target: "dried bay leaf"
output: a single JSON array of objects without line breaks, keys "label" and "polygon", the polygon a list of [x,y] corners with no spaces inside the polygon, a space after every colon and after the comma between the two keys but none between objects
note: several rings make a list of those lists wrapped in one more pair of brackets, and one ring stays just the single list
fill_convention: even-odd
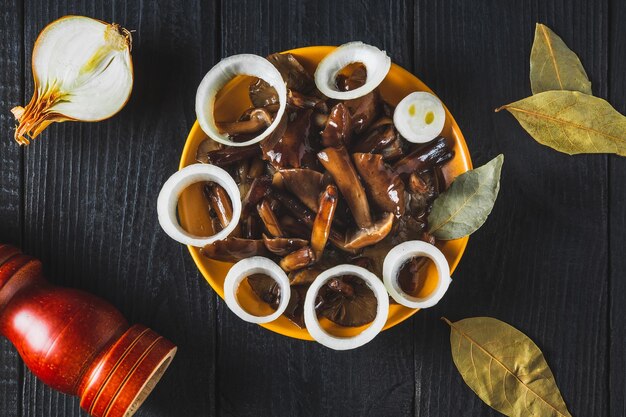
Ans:
[{"label": "dried bay leaf", "polygon": [[504,156],[499,155],[486,164],[476,169],[465,172],[456,178],[448,189],[435,200],[428,218],[429,232],[439,239],[448,240],[456,239],[469,235],[482,226],[491,212],[500,187],[500,177]]},{"label": "dried bay leaf", "polygon": [[443,318],[451,328],[450,339],[453,361],[467,385],[487,404],[496,410],[510,417],[540,416],[545,417],[571,417],[558,388],[553,375],[541,351],[531,339],[515,328],[497,319],[486,317],[479,317],[466,319],[453,323]]},{"label": "dried bay leaf", "polygon": [[564,90],[577,91],[587,94],[592,94],[591,83],[577,55],[569,49],[562,39],[546,26],[542,24],[537,24],[530,59],[530,78],[532,93],[537,94],[545,91],[556,90]]},{"label": "dried bay leaf", "polygon": [[565,91],[546,91],[498,108],[496,112],[504,109],[509,111],[519,122],[524,129],[537,141],[556,150],[570,155],[584,153],[614,153],[619,155],[626,156],[626,118],[615,110],[610,104],[603,99],[577,92]]}]

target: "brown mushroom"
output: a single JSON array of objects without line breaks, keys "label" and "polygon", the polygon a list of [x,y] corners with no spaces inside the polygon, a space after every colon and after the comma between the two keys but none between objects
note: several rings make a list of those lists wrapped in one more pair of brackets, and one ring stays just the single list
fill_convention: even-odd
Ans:
[{"label": "brown mushroom", "polygon": [[423,171],[433,166],[445,163],[453,157],[454,153],[448,146],[445,138],[440,137],[420,147],[394,164],[393,169],[400,175]]},{"label": "brown mushroom", "polygon": [[[315,215],[311,211],[289,195],[275,190],[273,190],[272,195],[305,226],[310,229],[313,227]],[[347,249],[345,245],[345,236],[332,228],[331,228],[330,233],[328,238],[333,245],[343,251],[353,253],[354,249]]]},{"label": "brown mushroom", "polygon": [[261,159],[257,158],[253,158],[250,164],[250,166],[247,173],[247,178],[248,180],[252,180],[259,177],[264,174],[265,166],[265,162]]},{"label": "brown mushroom", "polygon": [[345,199],[351,211],[357,225],[361,228],[365,228],[372,225],[372,220],[368,203],[365,191],[356,173],[355,169],[344,146],[339,148],[329,147],[318,153],[318,157],[322,164],[332,176]]},{"label": "brown mushroom", "polygon": [[310,236],[310,230],[301,222],[297,220],[290,216],[284,215],[279,219],[282,228],[288,236],[294,236],[301,239],[308,239]]},{"label": "brown mushroom", "polygon": [[304,268],[314,263],[316,260],[315,256],[310,246],[306,246],[287,255],[281,259],[279,264],[281,268],[287,272],[289,272]]},{"label": "brown mushroom", "polygon": [[[233,214],[232,203],[229,196],[222,186],[212,182],[206,183],[203,189],[205,197],[206,197],[222,228],[226,227],[231,221]],[[238,233],[233,232],[234,236]]]},{"label": "brown mushroom", "polygon": [[290,106],[302,109],[314,109],[322,113],[328,113],[328,107],[325,101],[321,98],[313,96],[308,96],[300,93],[294,90],[289,90],[287,96],[287,102]]},{"label": "brown mushroom", "polygon": [[428,258],[422,257],[413,257],[402,265],[398,275],[398,283],[400,287],[406,294],[417,295],[424,285],[426,281],[423,269],[427,263]]},{"label": "brown mushroom", "polygon": [[345,327],[356,327],[365,325],[372,322],[375,318],[377,313],[377,300],[372,290],[360,278],[349,276],[345,276],[329,281],[329,283],[321,288],[319,294],[320,301],[317,310],[320,314],[335,323]]},{"label": "brown mushroom", "polygon": [[197,162],[204,163],[209,163],[207,158],[207,154],[212,151],[218,150],[222,148],[221,144],[211,139],[204,139],[199,145],[196,151],[196,158]]},{"label": "brown mushroom", "polygon": [[201,253],[207,257],[215,260],[227,262],[233,262],[253,256],[268,256],[269,252],[265,246],[263,240],[257,239],[245,239],[233,237],[229,237],[223,240],[219,240],[205,246],[201,249]]},{"label": "brown mushroom", "polygon": [[264,158],[277,168],[285,168],[289,167],[298,168],[302,167],[302,161],[306,153],[309,146],[308,140],[311,122],[311,118],[312,110],[302,110],[293,113],[289,119],[282,135],[271,135],[271,137],[261,142]]},{"label": "brown mushroom", "polygon": [[352,130],[351,116],[347,107],[343,103],[339,103],[331,109],[329,116],[326,121],[326,125],[321,134],[322,144],[327,147],[349,146]]},{"label": "brown mushroom", "polygon": [[283,231],[282,231],[278,220],[271,206],[269,201],[267,199],[263,199],[257,206],[257,210],[260,218],[264,224],[266,229],[269,233],[275,237],[280,237],[284,236]]},{"label": "brown mushroom", "polygon": [[268,56],[267,59],[269,61],[277,68],[286,84],[287,88],[306,94],[312,92],[315,88],[314,80],[311,76],[300,63],[293,54],[289,53],[283,54],[275,53]]},{"label": "brown mushroom", "polygon": [[309,245],[309,243],[307,240],[298,238],[293,238],[275,237],[271,238],[263,234],[263,240],[266,247],[269,251],[279,256],[285,256],[297,250]]},{"label": "brown mushroom", "polygon": [[221,122],[216,124],[221,133],[226,133],[229,135],[237,135],[255,133],[270,126],[273,120],[268,111],[262,108],[254,108],[249,114],[246,119],[234,122]]},{"label": "brown mushroom", "polygon": [[275,89],[269,84],[263,80],[257,78],[250,84],[248,93],[251,101],[254,107],[258,108],[270,106],[279,104],[279,100],[278,95]]},{"label": "brown mushroom", "polygon": [[242,236],[246,239],[259,239],[261,235],[262,231],[262,226],[261,221],[257,213],[251,212],[246,217],[242,217],[240,222],[241,232]]},{"label": "brown mushroom", "polygon": [[249,213],[255,210],[257,204],[266,196],[270,193],[272,181],[269,176],[260,176],[262,177],[255,178],[252,183],[248,192],[242,201],[242,217],[248,217]]},{"label": "brown mushroom", "polygon": [[261,150],[258,144],[241,147],[236,147],[232,146],[221,149],[218,149],[207,152],[203,158],[200,154],[197,159],[202,162],[211,164],[223,167],[231,165],[250,158],[255,157],[261,153]]},{"label": "brown mushroom", "polygon": [[376,120],[380,110],[380,94],[375,90],[361,97],[354,99],[345,101],[344,103],[349,110],[352,117],[352,128],[354,134],[359,134],[366,131],[369,126]]},{"label": "brown mushroom", "polygon": [[350,64],[342,69],[338,74],[335,81],[336,86],[339,91],[350,91],[365,85],[367,78],[367,68],[361,62]]},{"label": "brown mushroom", "polygon": [[397,133],[393,125],[384,125],[377,128],[374,128],[367,133],[363,139],[356,143],[354,145],[351,149],[354,152],[361,152],[378,153],[397,139]]},{"label": "brown mushroom", "polygon": [[345,246],[349,249],[358,249],[376,244],[385,238],[390,232],[393,226],[395,216],[391,213],[386,213],[380,220],[365,228],[361,228],[355,231],[352,235],[348,236]]},{"label": "brown mushroom", "polygon": [[365,153],[356,153],[352,155],[355,166],[361,178],[366,185],[367,195],[376,207],[383,211],[392,213],[398,216],[404,214],[405,208],[405,187],[403,182],[398,175],[389,167],[385,163],[381,155]]},{"label": "brown mushroom", "polygon": [[279,171],[286,189],[296,196],[303,203],[310,209],[317,212],[318,206],[318,202],[319,196],[323,189],[322,184],[323,176],[320,172],[309,169],[301,168],[295,168],[291,169],[283,169]]},{"label": "brown mushroom", "polygon": [[311,247],[317,260],[321,259],[325,247],[329,237],[334,216],[338,200],[338,196],[336,187],[332,185],[328,185],[319,200],[319,208],[312,227],[311,242]]},{"label": "brown mushroom", "polygon": [[389,162],[397,160],[405,155],[405,153],[402,145],[402,141],[399,135],[396,135],[395,139],[387,146],[379,151],[385,161]]},{"label": "brown mushroom", "polygon": [[323,273],[323,269],[315,266],[290,272],[288,275],[290,281],[290,285],[294,286],[301,285],[308,285],[312,284],[319,274]]}]

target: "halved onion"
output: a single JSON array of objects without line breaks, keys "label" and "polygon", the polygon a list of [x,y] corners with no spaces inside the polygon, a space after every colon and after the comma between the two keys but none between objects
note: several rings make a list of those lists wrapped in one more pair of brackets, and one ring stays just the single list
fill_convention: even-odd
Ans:
[{"label": "halved onion", "polygon": [[393,120],[395,126],[403,137],[407,140],[413,143],[423,143],[428,142],[436,138],[442,131],[444,127],[446,116],[444,107],[441,101],[435,96],[427,92],[413,92],[401,100],[394,112]]},{"label": "halved onion", "polygon": [[[223,59],[208,72],[199,85],[196,96],[196,113],[198,121],[203,131],[214,140],[220,143],[231,146],[245,146],[260,142],[270,134],[279,124],[285,111],[287,99],[287,89],[284,81],[279,71],[266,59],[252,54],[240,54]],[[247,75],[257,77],[265,81],[275,89],[278,95],[279,103],[279,109],[270,126],[257,136],[245,142],[232,142],[227,134],[222,134],[217,127],[214,115],[215,100],[218,93],[228,82],[238,75]]]},{"label": "halved onion", "polygon": [[[341,264],[329,269],[320,274],[311,285],[307,291],[304,306],[304,318],[306,327],[310,334],[316,341],[325,346],[335,350],[347,350],[359,347],[369,342],[381,331],[387,320],[389,308],[389,299],[384,285],[376,275],[364,268],[353,265],[345,264]],[[332,278],[343,275],[352,275],[363,279],[368,286],[373,292],[377,300],[377,311],[376,317],[369,327],[359,334],[352,337],[343,337],[335,336],[329,333],[322,328],[317,317],[315,306],[318,293],[322,286]]]},{"label": "halved onion", "polygon": [[[389,294],[394,300],[400,304],[410,308],[426,308],[431,307],[438,303],[446,292],[451,282],[450,271],[448,263],[445,257],[441,251],[433,245],[422,241],[408,241],[394,247],[386,256],[383,263],[383,278],[384,284]],[[437,287],[429,294],[425,297],[421,298],[412,296],[404,292],[401,288],[398,281],[400,269],[412,257],[425,256],[432,260],[435,265],[438,272],[438,280]]]},{"label": "halved onion", "polygon": [[[181,243],[197,247],[201,247],[227,237],[235,228],[239,221],[242,209],[241,199],[238,186],[228,172],[219,167],[208,164],[192,164],[173,174],[164,184],[157,199],[157,210],[159,222],[163,230],[173,239]],[[177,202],[184,189],[195,183],[205,181],[215,182],[225,189],[231,201],[233,209],[232,217],[226,227],[214,235],[207,237],[203,237],[190,234],[181,227],[177,218]]]},{"label": "halved onion", "polygon": [[[229,308],[239,317],[245,321],[253,323],[267,323],[276,320],[286,309],[290,300],[291,292],[289,280],[284,271],[275,263],[269,259],[261,256],[257,256],[241,260],[234,265],[229,271],[225,279],[224,286],[224,298]],[[239,286],[244,278],[254,274],[263,274],[268,276],[276,281],[280,288],[280,300],[278,308],[272,314],[265,316],[257,316],[249,313],[240,305],[236,295]]]},{"label": "halved onion", "polygon": [[[391,59],[387,56],[386,52],[375,47],[361,42],[351,42],[340,46],[327,55],[318,65],[315,74],[315,82],[317,87],[321,93],[330,98],[341,100],[346,100],[358,98],[367,94],[374,90],[383,81],[390,69],[391,65]],[[366,82],[362,86],[350,91],[339,91],[336,86],[336,78],[339,72],[345,67],[354,63],[362,63],[365,67],[367,71]]]}]

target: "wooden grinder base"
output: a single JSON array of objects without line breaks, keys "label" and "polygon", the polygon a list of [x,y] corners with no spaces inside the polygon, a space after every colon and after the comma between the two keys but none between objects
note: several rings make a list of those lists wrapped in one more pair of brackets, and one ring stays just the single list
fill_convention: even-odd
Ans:
[{"label": "wooden grinder base", "polygon": [[24,254],[14,247],[0,244],[0,335],[6,336],[15,346],[29,369],[45,383],[62,392],[78,396],[81,407],[94,417],[130,417],[135,413],[161,378],[176,353],[176,348],[174,344],[143,325],[130,326],[118,310],[105,301],[85,292],[53,286],[43,279],[41,262]]}]

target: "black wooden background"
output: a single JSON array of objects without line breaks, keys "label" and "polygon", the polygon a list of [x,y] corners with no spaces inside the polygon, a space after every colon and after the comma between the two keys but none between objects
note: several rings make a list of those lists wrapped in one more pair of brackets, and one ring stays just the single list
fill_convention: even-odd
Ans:
[{"label": "black wooden background", "polygon": [[[453,320],[482,315],[497,317],[524,331],[542,348],[573,416],[626,416],[626,237],[626,159],[606,155],[568,157],[535,143],[508,114],[494,114],[495,107],[529,95],[529,55],[536,21],[549,25],[578,53],[592,81],[594,94],[608,99],[624,114],[626,107],[626,2],[619,0],[483,0],[319,1],[223,0],[33,1],[1,0],[0,17],[0,240],[21,245],[25,251],[42,258],[54,283],[86,289],[111,301],[132,321],[146,323],[178,344],[180,353],[138,416],[496,416],[463,382],[451,361],[448,327],[438,319],[443,315]],[[333,352],[319,345],[285,338],[239,320],[229,311],[196,270],[186,248],[167,238],[158,226],[155,205],[160,186],[176,169],[186,135],[194,120],[194,95],[201,78],[220,57],[244,52],[262,54],[308,45],[338,44],[358,39],[386,49],[394,61],[423,79],[448,105],[465,134],[475,165],[483,164],[500,152],[505,154],[501,192],[495,208],[485,226],[473,235],[447,296],[439,305],[378,336],[373,342],[355,351]],[[28,148],[20,148],[12,139],[14,123],[8,109],[32,96],[31,53],[36,36],[48,22],[67,14],[79,14],[119,23],[134,31],[135,84],[132,99],[121,113],[105,122],[55,124]],[[8,342],[0,338],[0,417],[84,417],[77,400],[52,391],[30,374]]]}]

